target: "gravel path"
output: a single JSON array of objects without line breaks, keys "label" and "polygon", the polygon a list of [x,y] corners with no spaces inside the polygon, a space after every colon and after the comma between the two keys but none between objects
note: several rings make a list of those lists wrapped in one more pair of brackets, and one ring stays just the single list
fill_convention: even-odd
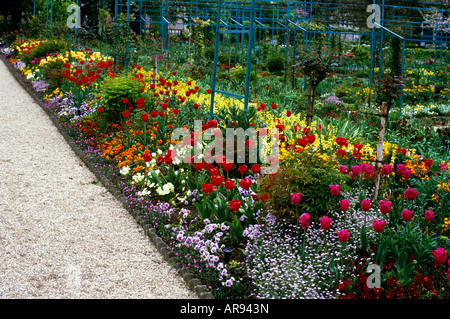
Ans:
[{"label": "gravel path", "polygon": [[21,87],[12,76],[4,64],[0,63],[0,299],[61,299],[65,298],[114,299],[167,299],[178,299],[197,298],[187,287],[174,268],[170,267],[131,216],[109,192],[97,181],[95,177],[70,148],[46,114]]}]

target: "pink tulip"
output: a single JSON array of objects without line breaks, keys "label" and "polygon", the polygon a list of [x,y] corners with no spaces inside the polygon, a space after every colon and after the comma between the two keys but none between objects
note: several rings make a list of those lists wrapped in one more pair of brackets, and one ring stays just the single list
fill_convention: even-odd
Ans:
[{"label": "pink tulip", "polygon": [[434,264],[437,265],[444,265],[447,258],[447,253],[444,248],[438,248],[433,251],[432,251],[434,258]]},{"label": "pink tulip", "polygon": [[390,201],[380,200],[379,203],[379,207],[382,214],[386,214],[389,213],[392,207],[392,202]]},{"label": "pink tulip", "polygon": [[330,191],[333,196],[335,196],[339,195],[340,191],[340,185],[329,185]]},{"label": "pink tulip", "polygon": [[329,229],[332,221],[329,217],[325,216],[324,216],[319,219],[321,226],[322,229],[327,230]]},{"label": "pink tulip", "polygon": [[385,175],[387,175],[391,173],[392,173],[393,169],[392,165],[388,164],[385,165],[384,164],[381,170],[381,173]]},{"label": "pink tulip", "polygon": [[404,192],[404,196],[406,199],[413,200],[417,197],[417,191],[413,190],[415,189],[409,188]]},{"label": "pink tulip", "polygon": [[342,211],[346,211],[348,210],[350,205],[348,200],[344,199],[344,200],[339,201],[339,204]]},{"label": "pink tulip", "polygon": [[302,226],[300,227],[307,228],[309,226],[310,220],[310,215],[308,213],[304,213],[300,216],[299,223]]},{"label": "pink tulip", "polygon": [[356,165],[351,167],[350,172],[352,177],[356,177],[360,175],[361,171],[361,167],[358,165]]},{"label": "pink tulip", "polygon": [[291,200],[293,204],[298,204],[301,200],[301,194],[299,193],[291,193]]},{"label": "pink tulip", "polygon": [[406,168],[407,167],[403,164],[397,164],[397,172],[399,175],[403,175],[404,172]]},{"label": "pink tulip", "polygon": [[413,214],[413,212],[407,209],[404,209],[402,212],[402,219],[406,222],[407,222],[411,221]]},{"label": "pink tulip", "polygon": [[371,202],[371,201],[367,199],[363,199],[365,200],[362,200],[361,205],[361,209],[362,207],[363,211],[367,211],[370,210]]},{"label": "pink tulip", "polygon": [[373,223],[373,228],[375,232],[379,233],[383,232],[385,224],[385,221],[381,220],[374,220]]},{"label": "pink tulip", "polygon": [[426,221],[431,221],[435,215],[435,213],[434,212],[429,210],[425,210],[425,212],[424,217]]},{"label": "pink tulip", "polygon": [[409,179],[411,177],[411,173],[412,173],[410,169],[406,168],[405,169],[402,175],[404,177],[402,178]]},{"label": "pink tulip", "polygon": [[346,228],[345,230],[337,231],[338,239],[339,241],[344,243],[345,242],[348,240],[349,236],[349,232]]}]

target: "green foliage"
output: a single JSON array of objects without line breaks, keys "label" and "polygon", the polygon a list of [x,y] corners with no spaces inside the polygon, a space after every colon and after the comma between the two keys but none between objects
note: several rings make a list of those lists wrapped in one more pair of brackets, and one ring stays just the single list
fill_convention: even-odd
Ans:
[{"label": "green foliage", "polygon": [[[325,160],[314,153],[305,151],[297,155],[292,159],[292,163],[281,167],[275,175],[264,176],[261,181],[261,193],[269,193],[268,205],[274,209],[274,214],[279,217],[286,218],[298,218],[301,211],[311,214],[312,218],[320,217],[328,211],[336,206],[338,199],[330,194],[329,185],[341,184],[341,191],[351,189],[345,183],[351,177],[340,173],[334,167],[337,163],[330,159]],[[301,193],[302,197],[300,203],[296,205],[292,204],[290,196],[291,193]]]},{"label": "green foliage", "polygon": [[414,226],[414,228],[410,222],[407,223],[403,222],[396,228],[388,228],[383,234],[383,239],[380,243],[377,256],[377,262],[384,264],[392,260],[397,260],[396,265],[397,269],[401,269],[405,267],[409,255],[414,255],[417,264],[424,267],[433,262],[432,250],[438,248],[435,235],[429,233],[427,228],[422,232],[419,228],[419,226]]},{"label": "green foliage", "polygon": [[243,238],[243,234],[244,228],[243,228],[239,219],[236,214],[234,214],[232,222],[228,222],[228,225],[230,225],[230,235],[234,243],[237,245],[240,243]]},{"label": "green foliage", "polygon": [[41,69],[41,73],[45,81],[49,84],[48,91],[51,92],[59,86],[61,80],[60,75],[63,74],[66,69],[64,66],[64,62],[61,60],[54,60],[56,61],[51,61],[46,63]]},{"label": "green foliage", "polygon": [[229,108],[221,108],[215,116],[218,121],[219,126],[223,128],[229,127],[234,128],[239,127],[245,130],[251,127],[250,124],[259,122],[258,118],[257,109],[254,105],[248,105],[247,111],[236,104],[232,104]]},{"label": "green foliage", "polygon": [[280,74],[285,70],[285,62],[283,56],[280,54],[276,54],[278,55],[272,55],[267,58],[267,60],[266,64],[267,68],[271,73]]},{"label": "green foliage", "polygon": [[124,75],[118,75],[118,76],[111,78],[108,82],[103,84],[101,88],[101,92],[102,98],[104,105],[104,110],[106,118],[111,122],[115,123],[119,123],[121,120],[121,114],[126,108],[122,100],[123,99],[127,98],[130,102],[142,97],[143,97],[141,91],[142,84],[137,81],[130,78]]},{"label": "green foliage", "polygon": [[353,46],[350,51],[355,57],[355,61],[358,62],[363,62],[368,60],[369,58],[369,51],[365,49],[361,46],[359,45],[355,45],[357,46]]},{"label": "green foliage", "polygon": [[[230,74],[231,78],[239,82],[244,82],[246,78],[247,70],[247,68],[239,65],[236,65],[235,67],[230,70]],[[252,82],[255,79],[255,75],[250,69],[250,78]]]},{"label": "green foliage", "polygon": [[41,45],[36,47],[30,54],[25,55],[22,59],[23,63],[30,64],[30,62],[36,58],[45,57],[47,53],[48,54],[55,53],[60,53],[64,51],[67,47],[67,45],[63,42],[55,40],[46,40],[48,41],[43,41]]},{"label": "green foliage", "polygon": [[402,62],[401,63],[402,53],[402,43],[400,39],[396,37],[391,38],[390,56],[389,63],[391,71],[391,75],[396,76],[401,76]]}]

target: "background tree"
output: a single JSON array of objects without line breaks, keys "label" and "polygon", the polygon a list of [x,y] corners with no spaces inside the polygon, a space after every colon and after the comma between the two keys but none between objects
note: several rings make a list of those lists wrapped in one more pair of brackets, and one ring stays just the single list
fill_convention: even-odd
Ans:
[{"label": "background tree", "polygon": [[297,66],[299,71],[308,78],[308,90],[306,112],[306,124],[309,125],[311,124],[314,112],[314,103],[316,95],[316,91],[320,83],[332,74],[334,64],[338,60],[335,52],[322,50],[324,51],[310,51],[310,53],[306,53]]}]

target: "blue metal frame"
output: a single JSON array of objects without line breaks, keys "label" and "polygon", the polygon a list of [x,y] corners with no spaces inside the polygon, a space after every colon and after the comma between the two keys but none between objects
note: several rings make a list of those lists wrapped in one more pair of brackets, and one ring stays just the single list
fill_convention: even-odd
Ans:
[{"label": "blue metal frame", "polygon": [[[375,51],[380,56],[378,81],[381,79],[382,63],[382,46],[386,37],[397,37],[403,41],[402,58],[402,77],[404,73],[404,64],[406,43],[424,41],[409,35],[401,36],[397,33],[392,31],[398,27],[405,29],[412,26],[420,26],[424,21],[411,21],[404,17],[396,15],[392,15],[386,18],[386,10],[392,10],[408,8],[412,10],[423,9],[421,1],[415,1],[415,6],[407,7],[386,5],[384,0],[378,1],[382,10],[381,19],[378,30],[374,28],[368,31],[361,30],[337,31],[330,26],[325,30],[311,30],[298,24],[298,20],[306,23],[321,22],[328,12],[337,12],[336,4],[323,1],[301,0],[253,0],[249,1],[231,0],[193,0],[187,3],[176,0],[163,0],[159,17],[153,16],[152,23],[160,24],[161,35],[165,41],[165,47],[160,49],[170,53],[171,44],[169,26],[179,23],[175,21],[178,17],[172,14],[172,9],[185,5],[188,20],[182,23],[186,26],[193,25],[190,20],[194,17],[215,21],[210,26],[215,32],[213,75],[211,84],[212,90],[210,112],[210,118],[214,113],[215,92],[244,100],[244,106],[247,110],[250,94],[250,75],[252,64],[252,54],[257,41],[255,36],[259,31],[259,43],[261,43],[261,30],[270,30],[272,41],[283,34],[286,43],[289,38],[289,32],[302,30],[304,51],[310,50],[309,45],[315,34],[337,35],[341,36],[346,35],[366,36],[370,38],[371,48],[371,56],[369,80],[370,85],[369,107],[371,104],[371,94],[374,81],[373,74]],[[244,56],[244,48],[247,44],[245,91],[244,95],[221,91],[216,88],[217,64],[219,52],[222,46],[227,47],[230,63],[232,52],[232,44],[229,36],[222,36],[235,34],[234,53],[235,64],[238,47],[242,50],[242,56]],[[449,42],[442,31],[434,38],[427,40],[435,44],[435,59],[442,54],[441,44]],[[443,15],[450,10],[444,9],[427,9],[430,13],[434,11],[443,14],[441,23],[436,17],[435,30],[443,26]],[[136,0],[142,10],[149,0]],[[285,58],[288,59],[289,49],[286,44]],[[142,15],[147,15],[146,9],[138,19],[142,20]],[[379,51],[375,50],[378,42],[380,46]],[[248,42],[244,43],[244,37],[248,37]],[[292,53],[295,54],[297,42]],[[377,4],[377,0],[373,0],[373,4]],[[116,16],[118,10],[116,1]],[[129,10],[129,0],[126,8]],[[302,9],[302,14],[297,12]],[[423,3],[429,5],[428,1]],[[360,5],[365,7],[366,3]],[[247,20],[250,24],[246,25]]]}]

